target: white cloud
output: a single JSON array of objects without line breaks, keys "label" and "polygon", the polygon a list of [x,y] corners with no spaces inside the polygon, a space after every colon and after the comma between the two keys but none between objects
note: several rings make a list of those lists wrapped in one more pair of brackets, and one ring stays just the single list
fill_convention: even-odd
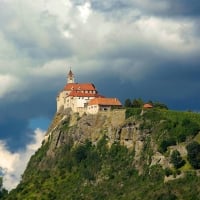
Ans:
[{"label": "white cloud", "polygon": [[145,39],[145,41],[147,44],[151,43],[156,46],[162,48],[163,52],[170,50],[174,52],[181,53],[189,52],[194,48],[195,48],[193,39],[191,34],[191,30],[194,28],[194,24],[190,21],[180,20],[164,19],[156,17],[152,17],[148,18],[144,17],[145,18],[142,18],[136,22],[136,28],[137,26],[139,33],[140,31],[141,38]]},{"label": "white cloud", "polygon": [[83,23],[86,23],[88,19],[88,18],[90,15],[92,11],[91,10],[91,4],[88,2],[86,2],[86,3],[80,6],[78,6],[78,9],[80,13],[80,17],[82,18]]},{"label": "white cloud", "polygon": [[143,8],[145,8],[147,10],[159,10],[159,12],[165,11],[166,10],[170,8],[170,6],[169,2],[161,0],[142,0],[144,1],[138,0],[132,0],[132,2],[142,9]]},{"label": "white cloud", "polygon": [[34,68],[30,69],[29,74],[30,72],[30,76],[34,76],[39,78],[40,77],[54,77],[60,75],[64,74],[62,73],[67,73],[67,71],[70,67],[68,63],[67,65],[67,60],[64,60],[60,59],[58,60],[53,60],[49,62],[46,62],[44,65],[37,68]]},{"label": "white cloud", "polygon": [[6,75],[1,75],[0,73],[0,83],[1,87],[0,94],[0,98],[1,98],[7,94],[12,92],[16,90],[15,89],[20,85],[20,80],[18,78],[8,74]]},{"label": "white cloud", "polygon": [[[151,57],[152,65],[156,54],[159,54],[172,56],[189,54],[199,49],[199,43],[200,39],[192,33],[195,27],[192,20],[184,20],[176,18],[163,18],[159,16],[149,16],[138,11],[138,7],[148,7],[151,5],[156,6],[160,9],[166,9],[169,5],[162,1],[157,2],[146,0],[142,3],[138,1],[125,2],[132,8],[127,12],[122,8],[118,7],[123,13],[122,17],[118,16],[117,20],[113,20],[106,17],[106,13],[100,12],[92,7],[91,1],[81,1],[78,5],[69,0],[46,0],[30,1],[20,0],[20,3],[14,0],[4,1],[4,11],[0,6],[0,24],[3,28],[0,32],[0,43],[1,41],[0,52],[5,57],[0,57],[0,71],[5,74],[6,71],[24,82],[22,90],[26,91],[28,96],[30,85],[34,88],[36,78],[41,83],[47,83],[50,78],[54,78],[66,73],[68,69],[68,64],[77,69],[82,73],[87,70],[91,72],[107,69],[110,65],[109,71],[113,70],[121,76],[121,68],[125,67],[126,63],[134,63],[131,65],[127,66],[129,72],[134,72],[133,68],[137,71],[147,73],[153,69],[140,67],[149,63],[149,57]],[[111,6],[113,5],[118,6],[112,1],[104,1],[104,4]],[[138,56],[138,51],[141,55],[148,51],[149,55],[144,57]],[[5,86],[0,95],[3,96],[7,90]],[[40,85],[40,89],[47,88]],[[113,19],[115,18],[115,13],[113,13]]]},{"label": "white cloud", "polygon": [[16,152],[10,152],[7,146],[6,145],[5,141],[0,141],[0,158],[1,156],[0,163],[0,167],[3,171],[3,184],[6,189],[10,190],[16,187],[19,182],[24,171],[30,158],[34,153],[41,145],[41,143],[44,138],[45,132],[39,129],[36,129],[34,133],[35,133],[32,140],[26,147],[24,150]]}]

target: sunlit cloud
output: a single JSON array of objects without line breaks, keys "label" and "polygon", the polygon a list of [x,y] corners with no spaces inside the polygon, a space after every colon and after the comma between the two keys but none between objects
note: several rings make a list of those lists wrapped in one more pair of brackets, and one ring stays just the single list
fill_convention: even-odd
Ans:
[{"label": "sunlit cloud", "polygon": [[39,129],[36,129],[33,136],[32,140],[26,145],[26,148],[20,151],[15,152],[11,152],[8,148],[5,141],[0,141],[0,158],[1,156],[0,163],[0,167],[2,171],[3,177],[3,185],[6,189],[10,190],[16,187],[20,180],[21,180],[21,176],[23,173],[30,158],[34,153],[40,146],[45,134],[45,132]]}]

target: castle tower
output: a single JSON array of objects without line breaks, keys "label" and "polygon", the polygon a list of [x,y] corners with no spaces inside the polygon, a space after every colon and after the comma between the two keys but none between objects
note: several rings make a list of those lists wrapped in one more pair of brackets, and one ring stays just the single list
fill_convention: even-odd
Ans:
[{"label": "castle tower", "polygon": [[67,83],[74,83],[74,75],[71,70],[71,68],[67,76]]}]

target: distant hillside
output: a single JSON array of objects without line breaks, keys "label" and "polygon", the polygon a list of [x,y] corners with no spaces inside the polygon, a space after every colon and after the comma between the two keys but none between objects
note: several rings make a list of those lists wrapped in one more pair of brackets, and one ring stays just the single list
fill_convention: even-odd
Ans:
[{"label": "distant hillside", "polygon": [[186,200],[193,200],[200,199],[200,135],[200,114],[189,112],[179,112],[167,110],[151,109],[143,110],[130,108],[125,110],[115,110],[108,112],[102,112],[96,115],[84,115],[81,117],[77,114],[72,114],[68,111],[56,114],[41,147],[31,158],[26,170],[23,175],[21,183],[6,197],[6,200],[78,200],[82,199],[86,200],[103,200],[107,199],[112,200],[120,199],[129,200],[173,200],[177,199]]}]

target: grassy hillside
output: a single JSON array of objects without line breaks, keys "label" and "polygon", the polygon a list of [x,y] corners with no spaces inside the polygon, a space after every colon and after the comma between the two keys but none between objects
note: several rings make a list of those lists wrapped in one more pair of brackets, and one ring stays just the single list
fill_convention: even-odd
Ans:
[{"label": "grassy hillside", "polygon": [[[141,132],[148,130],[148,134],[144,140],[144,145],[141,156],[143,172],[139,172],[134,161],[136,152],[134,148],[130,148],[120,145],[118,141],[115,142],[108,148],[108,138],[106,134],[101,137],[96,144],[92,144],[88,139],[83,144],[74,145],[75,140],[68,138],[67,142],[55,150],[53,159],[47,153],[51,143],[51,139],[40,148],[31,159],[20,183],[16,189],[10,192],[6,200],[49,200],[92,199],[103,199],[117,200],[115,199],[138,200],[176,200],[174,199],[189,200],[200,199],[200,178],[198,175],[198,155],[198,151],[194,155],[193,149],[198,148],[200,124],[200,115],[196,113],[161,110],[154,109],[145,111],[141,116],[141,110],[135,109],[127,109],[126,113],[127,123],[139,123]],[[198,143],[186,149],[191,152],[192,158],[196,165],[193,166],[188,156],[184,157],[175,152],[173,157],[170,151],[170,147],[178,145],[187,146],[194,143],[195,140]],[[164,167],[160,164],[151,165],[152,156],[155,149],[161,154],[171,159],[172,164],[170,168]],[[181,178],[165,182],[165,178],[170,176],[175,177],[181,176]],[[70,127],[65,129],[65,134],[69,134]]]},{"label": "grassy hillside", "polygon": [[[158,145],[159,145],[160,149],[159,149],[162,153],[166,151],[168,146],[174,145],[178,143],[187,142],[191,141],[196,135],[196,140],[199,141],[199,133],[198,135],[200,128],[200,114],[198,113],[186,112],[182,112],[167,110],[162,110],[156,109],[146,110],[143,115],[138,114],[141,113],[141,109],[127,109],[126,113],[126,117],[128,118],[133,117],[131,116],[137,117],[138,120],[144,120],[144,124],[142,122],[141,129],[149,128],[150,129],[154,128],[153,138],[154,136],[156,140]],[[168,145],[164,145],[164,143],[168,143]]]}]

